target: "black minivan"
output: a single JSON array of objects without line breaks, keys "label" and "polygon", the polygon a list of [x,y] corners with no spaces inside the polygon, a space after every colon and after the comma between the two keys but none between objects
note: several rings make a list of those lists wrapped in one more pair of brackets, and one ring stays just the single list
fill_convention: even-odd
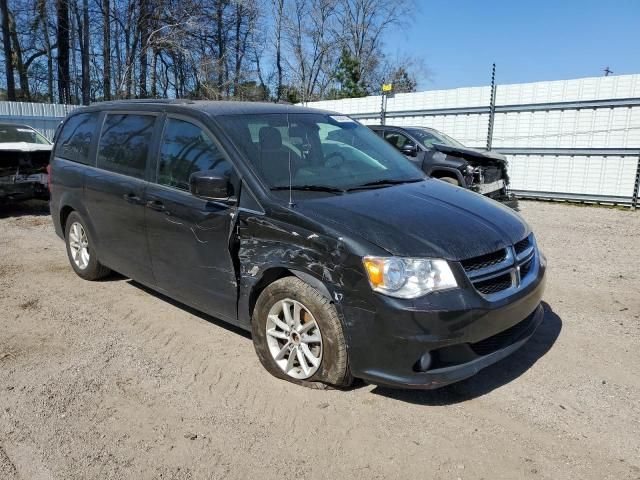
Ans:
[{"label": "black minivan", "polygon": [[306,386],[348,386],[356,376],[374,384],[416,388],[435,388],[466,378],[514,351],[529,339],[543,319],[542,299],[546,262],[529,227],[517,213],[488,198],[428,177],[373,131],[344,115],[290,105],[229,102],[173,101],[112,101],[74,110],[58,131],[51,163],[51,210],[57,234],[65,240],[71,266],[80,277],[93,281],[116,271],[182,303],[251,331],[257,355],[265,368],[275,376]]}]

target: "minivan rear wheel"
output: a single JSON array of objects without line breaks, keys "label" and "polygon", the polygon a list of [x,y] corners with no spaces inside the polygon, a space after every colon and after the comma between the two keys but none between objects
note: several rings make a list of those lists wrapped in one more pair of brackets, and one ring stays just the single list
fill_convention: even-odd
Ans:
[{"label": "minivan rear wheel", "polygon": [[263,366],[274,376],[304,386],[317,388],[327,386],[344,388],[351,384],[352,379],[348,364],[348,358],[342,325],[335,307],[330,300],[308,284],[295,277],[285,277],[274,282],[263,290],[255,305],[252,321],[252,336],[256,352]]},{"label": "minivan rear wheel", "polygon": [[95,250],[85,223],[81,216],[76,212],[71,212],[68,217],[65,226],[65,238],[66,248],[70,264],[75,272],[84,279],[89,280],[98,280],[110,274],[111,270],[99,263]]}]

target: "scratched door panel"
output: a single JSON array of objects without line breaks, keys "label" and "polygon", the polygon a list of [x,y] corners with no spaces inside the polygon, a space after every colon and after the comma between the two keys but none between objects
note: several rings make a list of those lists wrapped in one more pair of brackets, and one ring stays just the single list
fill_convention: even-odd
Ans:
[{"label": "scratched door panel", "polygon": [[145,216],[149,246],[154,275],[158,286],[170,296],[213,315],[236,321],[236,279],[229,249],[229,240],[232,218],[235,208],[223,202],[217,202],[196,198],[189,193],[158,185],[150,185],[146,193],[147,205]]}]

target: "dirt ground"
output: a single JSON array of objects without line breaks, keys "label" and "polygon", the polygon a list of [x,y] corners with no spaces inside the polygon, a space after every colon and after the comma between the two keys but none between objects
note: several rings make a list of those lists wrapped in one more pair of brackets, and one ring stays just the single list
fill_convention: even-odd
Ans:
[{"label": "dirt ground", "polygon": [[0,210],[0,479],[209,478],[271,478],[586,479],[640,479],[640,212],[562,204],[523,202],[522,215],[531,223],[549,262],[545,321],[530,342],[512,356],[465,382],[437,391],[401,391],[361,384],[349,391],[321,391],[302,388],[270,377],[257,361],[249,335],[171,301],[118,276],[96,283],[83,281],[69,268],[62,241],[56,237],[45,207],[38,204]]}]

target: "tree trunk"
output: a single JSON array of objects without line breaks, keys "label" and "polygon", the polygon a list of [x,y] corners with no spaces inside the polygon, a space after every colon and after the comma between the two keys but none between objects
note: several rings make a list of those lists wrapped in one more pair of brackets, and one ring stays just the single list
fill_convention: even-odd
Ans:
[{"label": "tree trunk", "polygon": [[58,51],[57,62],[58,86],[58,93],[60,103],[66,104],[70,103],[70,85],[69,62],[69,51],[70,47],[69,40],[69,9],[68,0],[57,0],[56,11],[57,9],[57,47]]},{"label": "tree trunk", "polygon": [[11,45],[11,41],[9,23],[9,14],[7,0],[0,0],[0,12],[2,16],[2,30],[3,44],[5,59],[5,69],[7,88],[7,100],[12,101],[16,101],[14,70]]},{"label": "tree trunk", "polygon": [[158,57],[160,54],[159,49],[154,47],[152,55],[151,74],[151,98],[157,98],[157,65]]},{"label": "tree trunk", "polygon": [[140,36],[139,73],[139,97],[144,98],[148,97],[147,84],[147,61],[148,27],[149,16],[147,0],[139,0],[139,16],[138,27]]},{"label": "tree trunk", "polygon": [[91,96],[90,68],[89,25],[89,15],[88,0],[83,0],[82,37],[81,45],[82,73],[82,101],[84,105],[89,105]]},{"label": "tree trunk", "polygon": [[282,20],[283,22],[284,4],[284,0],[275,0],[277,8],[276,17],[276,57],[277,79],[276,101],[281,100],[283,89],[283,72],[281,54]]},{"label": "tree trunk", "polygon": [[38,0],[38,8],[39,20],[41,25],[44,44],[47,58],[47,84],[48,100],[53,103],[55,101],[53,92],[54,87],[53,63],[51,42],[49,34],[48,17],[46,6],[46,0]]},{"label": "tree trunk", "polygon": [[12,42],[13,56],[15,64],[15,68],[17,69],[20,83],[20,97],[23,99],[30,100],[29,80],[28,77],[27,69],[23,62],[23,57],[22,50],[16,28],[15,20],[9,11],[8,19],[9,17],[9,29]]},{"label": "tree trunk", "polygon": [[243,5],[241,1],[236,4],[235,33],[235,58],[233,86],[234,96],[239,96],[239,90],[241,67],[243,56],[243,49],[244,51],[243,41],[241,38],[241,31],[243,16]]},{"label": "tree trunk", "polygon": [[103,92],[104,100],[111,100],[111,45],[110,10],[110,0],[103,0],[102,4],[103,12]]},{"label": "tree trunk", "polygon": [[216,33],[216,40],[218,49],[217,64],[217,74],[218,78],[217,85],[217,94],[218,98],[221,98],[224,85],[225,72],[224,71],[224,61],[226,53],[225,51],[226,47],[224,37],[224,24],[223,20],[225,0],[217,0],[216,9],[216,22],[217,26]]}]

